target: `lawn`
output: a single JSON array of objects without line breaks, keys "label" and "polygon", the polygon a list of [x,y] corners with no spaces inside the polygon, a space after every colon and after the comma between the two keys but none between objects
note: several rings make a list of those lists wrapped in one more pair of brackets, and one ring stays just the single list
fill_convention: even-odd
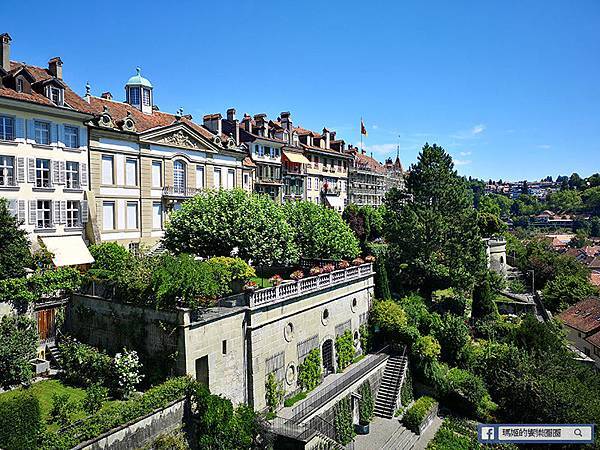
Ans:
[{"label": "lawn", "polygon": [[252,281],[256,282],[259,288],[265,288],[274,286],[272,284],[269,280],[269,278],[256,277],[252,277],[251,280]]}]

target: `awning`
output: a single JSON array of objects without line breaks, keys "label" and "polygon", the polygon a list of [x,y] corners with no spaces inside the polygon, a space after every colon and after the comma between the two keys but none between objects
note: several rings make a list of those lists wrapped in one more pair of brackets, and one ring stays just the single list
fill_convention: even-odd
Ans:
[{"label": "awning", "polygon": [[48,251],[54,254],[53,261],[57,267],[94,263],[94,259],[90,253],[85,243],[80,235],[74,235],[72,236],[50,236],[41,238]]},{"label": "awning", "polygon": [[344,204],[343,200],[340,196],[334,195],[327,195],[326,194],[325,199],[329,206],[336,210],[343,210],[344,208]]},{"label": "awning", "polygon": [[309,160],[303,155],[298,153],[283,151],[283,155],[292,162],[296,163],[305,164],[310,164]]}]

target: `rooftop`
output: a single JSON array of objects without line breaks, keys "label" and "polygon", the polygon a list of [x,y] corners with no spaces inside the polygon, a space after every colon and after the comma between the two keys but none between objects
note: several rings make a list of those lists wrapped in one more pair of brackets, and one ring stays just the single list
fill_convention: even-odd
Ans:
[{"label": "rooftop", "polygon": [[562,312],[558,317],[565,324],[581,332],[588,333],[596,330],[600,331],[600,297],[591,297],[582,301],[581,301]]}]

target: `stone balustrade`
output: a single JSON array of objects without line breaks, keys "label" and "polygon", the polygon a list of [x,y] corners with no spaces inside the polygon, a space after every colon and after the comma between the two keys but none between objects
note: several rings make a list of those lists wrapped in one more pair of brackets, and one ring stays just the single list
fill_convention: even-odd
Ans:
[{"label": "stone balustrade", "polygon": [[370,262],[362,265],[350,267],[346,269],[342,269],[319,275],[305,278],[297,281],[286,282],[278,286],[262,289],[249,293],[248,298],[248,305],[251,307],[258,307],[267,304],[276,303],[291,298],[325,289],[367,276],[374,275],[373,265]]}]

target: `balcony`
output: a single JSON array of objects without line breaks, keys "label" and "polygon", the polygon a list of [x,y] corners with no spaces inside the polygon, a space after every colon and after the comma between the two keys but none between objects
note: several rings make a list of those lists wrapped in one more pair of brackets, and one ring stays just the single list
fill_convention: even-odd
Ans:
[{"label": "balcony", "polygon": [[259,290],[249,293],[248,298],[248,305],[251,307],[260,307],[267,304],[277,303],[288,299],[316,292],[362,278],[369,277],[374,275],[373,265],[370,262],[359,266],[350,267],[346,269],[336,270],[332,272],[302,279],[297,281],[287,282],[278,286]]},{"label": "balcony", "polygon": [[170,198],[190,198],[203,191],[200,189],[187,187],[177,186],[164,186],[162,192],[163,197]]}]

